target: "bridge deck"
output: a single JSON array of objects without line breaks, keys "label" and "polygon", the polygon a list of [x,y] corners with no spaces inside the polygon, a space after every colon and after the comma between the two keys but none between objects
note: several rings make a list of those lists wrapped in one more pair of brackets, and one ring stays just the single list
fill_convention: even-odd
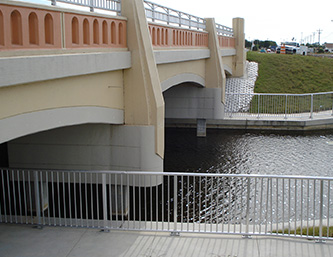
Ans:
[{"label": "bridge deck", "polygon": [[181,234],[180,236],[172,237],[168,233],[111,231],[110,233],[103,233],[96,229],[78,229],[54,227],[46,227],[40,230],[31,228],[30,226],[17,226],[0,224],[0,251],[3,256],[11,257],[12,256],[47,256],[51,257],[98,256],[201,256],[246,256],[250,257],[263,256],[316,256],[318,252],[322,256],[329,256],[333,250],[333,242],[329,241],[324,244],[319,244],[312,241],[307,241],[294,239],[257,237],[253,237],[253,239],[244,239],[240,236],[234,236],[194,234]]}]

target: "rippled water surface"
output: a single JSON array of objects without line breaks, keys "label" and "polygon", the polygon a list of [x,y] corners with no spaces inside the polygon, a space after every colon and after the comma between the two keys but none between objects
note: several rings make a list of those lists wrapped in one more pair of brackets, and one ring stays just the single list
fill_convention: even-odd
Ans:
[{"label": "rippled water surface", "polygon": [[314,133],[275,133],[265,132],[259,133],[253,132],[217,130],[207,130],[207,138],[196,138],[196,130],[184,129],[166,129],[166,138],[165,171],[224,173],[253,174],[301,175],[320,176],[333,176],[333,132],[322,131]]}]

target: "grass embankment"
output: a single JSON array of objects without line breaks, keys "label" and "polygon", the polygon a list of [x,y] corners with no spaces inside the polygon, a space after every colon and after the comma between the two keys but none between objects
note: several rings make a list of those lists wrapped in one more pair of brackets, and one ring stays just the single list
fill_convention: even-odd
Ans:
[{"label": "grass embankment", "polygon": [[[300,228],[298,228],[297,227],[296,232],[295,234],[295,230],[292,230],[288,231],[288,229],[285,229],[284,232],[281,230],[278,231],[279,234],[289,234],[293,235],[294,234],[299,235],[303,234],[301,235],[319,236],[319,227],[314,227],[316,228],[311,227],[309,228],[304,228],[303,227],[302,232]],[[327,232],[327,228],[325,225],[322,229],[322,236],[325,237],[333,237],[333,228],[331,225],[328,230],[328,235]],[[273,231],[273,233],[276,233],[276,231]]]},{"label": "grass embankment", "polygon": [[259,63],[259,69],[258,76],[255,87],[255,93],[290,93],[294,94],[311,93],[333,91],[333,58],[323,58],[310,56],[271,54],[266,54],[248,51],[247,60]]}]

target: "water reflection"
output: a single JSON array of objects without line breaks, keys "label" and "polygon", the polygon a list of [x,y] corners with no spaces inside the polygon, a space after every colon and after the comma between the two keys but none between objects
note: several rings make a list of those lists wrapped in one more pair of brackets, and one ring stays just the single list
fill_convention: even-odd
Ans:
[{"label": "water reflection", "polygon": [[329,176],[333,176],[333,168],[332,164],[333,158],[333,132],[303,133],[269,133],[265,132],[259,133],[245,133],[241,131],[209,130],[206,138],[196,138],[196,130],[184,129],[166,129],[166,138],[165,171],[221,173],[230,174],[259,174],[292,175]]}]

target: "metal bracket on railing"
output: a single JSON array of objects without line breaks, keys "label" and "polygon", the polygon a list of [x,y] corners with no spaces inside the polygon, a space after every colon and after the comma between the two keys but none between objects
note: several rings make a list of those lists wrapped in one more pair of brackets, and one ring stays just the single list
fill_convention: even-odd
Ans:
[{"label": "metal bracket on railing", "polygon": [[250,235],[242,235],[242,239],[252,239],[252,236]]},{"label": "metal bracket on railing", "polygon": [[174,231],[170,233],[170,236],[180,236],[180,232],[179,232]]}]

